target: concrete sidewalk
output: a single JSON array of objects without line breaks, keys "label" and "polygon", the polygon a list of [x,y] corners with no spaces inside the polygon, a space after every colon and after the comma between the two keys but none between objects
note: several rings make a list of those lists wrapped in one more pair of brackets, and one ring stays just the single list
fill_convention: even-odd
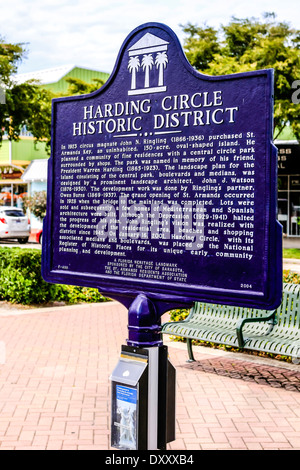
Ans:
[{"label": "concrete sidewalk", "polygon": [[300,249],[300,237],[283,237],[283,248],[290,249],[288,248],[293,248]]},{"label": "concrete sidewalk", "polygon": [[289,270],[298,274],[300,274],[300,259],[292,259],[284,258],[283,261],[283,269],[285,270]]},{"label": "concrete sidewalk", "polygon": [[[2,310],[0,317],[0,346],[2,343],[2,365],[0,360],[0,450],[110,450],[110,386],[109,377],[118,360],[121,345],[126,344],[127,332],[127,310],[115,301],[110,303],[31,310]],[[185,344],[170,342],[166,336],[164,341],[169,347],[170,358],[177,370],[177,440],[167,445],[170,450],[237,449],[248,450],[289,449],[300,450],[300,366],[241,354],[235,354],[207,348],[195,348],[196,364],[186,364],[187,354]],[[3,354],[3,347],[6,351],[6,359]]]}]

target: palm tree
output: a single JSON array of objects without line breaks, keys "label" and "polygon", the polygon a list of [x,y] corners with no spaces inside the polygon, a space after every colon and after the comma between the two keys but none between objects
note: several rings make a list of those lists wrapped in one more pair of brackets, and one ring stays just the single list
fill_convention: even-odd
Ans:
[{"label": "palm tree", "polygon": [[159,79],[158,86],[163,86],[164,79],[163,78],[163,72],[166,67],[168,63],[168,57],[166,53],[167,52],[158,52],[155,61],[156,66],[159,70]]},{"label": "palm tree", "polygon": [[153,58],[151,54],[147,54],[149,55],[144,55],[142,61],[143,70],[145,71],[145,88],[149,88],[149,81],[150,83],[149,77],[149,73],[152,68],[152,67],[154,64]]},{"label": "palm tree", "polygon": [[131,57],[129,61],[128,68],[130,72],[131,74],[132,72],[131,88],[132,90],[136,89],[136,73],[140,66],[140,62],[138,57]]}]

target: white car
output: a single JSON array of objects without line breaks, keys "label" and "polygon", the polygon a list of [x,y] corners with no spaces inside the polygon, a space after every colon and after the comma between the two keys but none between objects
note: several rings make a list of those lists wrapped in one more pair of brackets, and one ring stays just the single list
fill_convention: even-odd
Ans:
[{"label": "white car", "polygon": [[29,238],[31,229],[30,222],[25,214],[24,216],[23,211],[15,207],[4,206],[0,206],[0,239],[17,239],[19,243],[27,243]]}]

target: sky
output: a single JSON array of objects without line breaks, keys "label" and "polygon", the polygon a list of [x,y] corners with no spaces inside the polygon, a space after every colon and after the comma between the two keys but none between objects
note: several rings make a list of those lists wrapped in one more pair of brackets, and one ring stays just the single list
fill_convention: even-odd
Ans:
[{"label": "sky", "polygon": [[300,29],[300,13],[299,0],[149,0],[10,0],[2,3],[0,11],[0,37],[11,43],[26,43],[27,57],[19,66],[18,73],[24,73],[71,64],[111,73],[123,42],[131,31],[141,24],[154,21],[168,25],[177,35],[183,45],[184,35],[181,26],[189,22],[200,26],[206,24],[217,28],[222,24],[227,25],[232,16],[239,18],[253,17],[260,18],[263,12],[276,12],[278,21],[285,21],[295,28]]}]

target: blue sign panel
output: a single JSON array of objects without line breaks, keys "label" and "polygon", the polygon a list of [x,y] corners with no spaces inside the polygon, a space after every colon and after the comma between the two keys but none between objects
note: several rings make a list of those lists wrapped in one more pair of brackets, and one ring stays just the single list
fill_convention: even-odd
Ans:
[{"label": "blue sign panel", "polygon": [[121,401],[128,404],[128,403],[137,405],[137,389],[132,388],[130,387],[126,387],[122,385],[116,385],[116,398]]},{"label": "blue sign panel", "polygon": [[44,226],[43,275],[46,281],[96,287],[112,297],[128,296],[132,298],[143,292],[151,299],[178,304],[191,304],[195,299],[272,309],[280,304],[282,279],[281,228],[276,219],[277,154],[272,142],[272,108],[273,72],[268,70],[214,77],[200,74],[189,64],[175,35],[166,25],[149,23],[134,30],[123,43],[112,76],[100,90],[91,94],[53,100],[52,151],[49,166],[47,217]]}]

